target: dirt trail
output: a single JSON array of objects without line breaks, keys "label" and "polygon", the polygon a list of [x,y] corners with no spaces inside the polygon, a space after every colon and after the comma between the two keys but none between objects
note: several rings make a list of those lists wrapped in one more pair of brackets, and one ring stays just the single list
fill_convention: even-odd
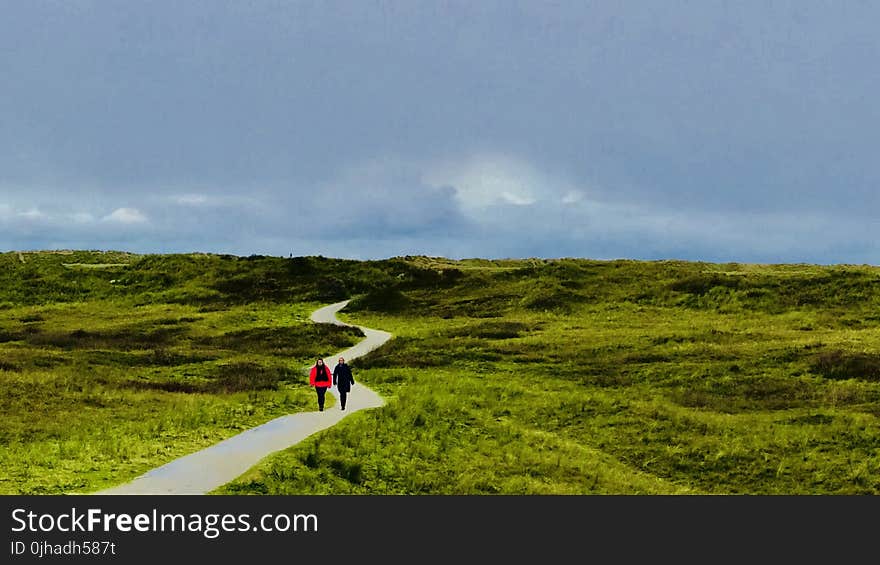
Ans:
[{"label": "dirt trail", "polygon": [[[291,446],[314,434],[335,424],[345,417],[360,410],[382,406],[385,402],[379,395],[358,381],[348,396],[345,411],[341,410],[338,404],[321,412],[315,411],[292,414],[277,418],[199,451],[172,461],[126,483],[94,494],[204,494],[235,479],[268,455]],[[325,360],[332,371],[340,355],[348,361],[361,356],[385,343],[392,335],[387,332],[358,326],[367,336],[356,345]],[[347,300],[318,309],[310,316],[313,322],[346,325],[338,320],[334,315],[348,304]],[[338,397],[334,386],[329,392]]]}]

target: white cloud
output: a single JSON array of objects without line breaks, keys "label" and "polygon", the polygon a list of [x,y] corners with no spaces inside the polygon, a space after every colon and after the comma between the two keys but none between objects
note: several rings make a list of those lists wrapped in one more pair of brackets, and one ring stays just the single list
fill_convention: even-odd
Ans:
[{"label": "white cloud", "polygon": [[101,219],[104,221],[126,224],[133,224],[146,223],[147,219],[146,216],[136,209],[123,207],[124,208],[119,208]]},{"label": "white cloud", "polygon": [[37,207],[18,208],[5,204],[0,204],[0,217],[15,222],[19,222],[23,225],[39,226],[62,226],[71,224],[84,225],[94,222],[95,218],[91,213],[85,211],[73,212],[64,212],[59,205],[52,206],[46,211]]},{"label": "white cloud", "polygon": [[455,188],[457,199],[464,212],[478,212],[485,208],[501,204],[528,205],[537,202],[552,188],[552,183],[526,162],[504,155],[490,154],[476,156],[463,160],[454,160],[438,163],[428,166],[422,180],[427,184],[433,186],[451,186]]},{"label": "white cloud", "polygon": [[505,191],[500,194],[500,199],[507,203],[519,206],[525,206],[533,204],[536,202],[535,198],[522,196]]},{"label": "white cloud", "polygon": [[570,190],[564,194],[561,200],[562,204],[572,204],[576,203],[580,201],[584,198],[584,192],[577,190]]},{"label": "white cloud", "polygon": [[46,218],[46,214],[45,214],[36,208],[32,208],[27,210],[18,212],[19,216],[29,219],[41,219]]},{"label": "white cloud", "polygon": [[557,206],[561,204],[568,205],[588,200],[588,191],[575,185],[565,174],[540,169],[524,159],[500,153],[484,153],[462,158],[430,162],[424,166],[422,181],[431,186],[449,186],[455,189],[457,202],[464,213],[478,220],[493,209],[498,209],[510,206],[523,207],[538,205]]},{"label": "white cloud", "polygon": [[175,202],[179,204],[186,205],[199,205],[207,203],[208,199],[207,195],[201,194],[180,194],[172,197]]}]

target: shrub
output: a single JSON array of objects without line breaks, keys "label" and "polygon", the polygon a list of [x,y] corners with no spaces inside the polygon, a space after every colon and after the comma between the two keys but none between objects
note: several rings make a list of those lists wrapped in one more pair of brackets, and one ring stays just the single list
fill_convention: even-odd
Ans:
[{"label": "shrub", "polygon": [[268,368],[255,363],[239,362],[219,366],[215,376],[206,387],[208,392],[234,392],[258,390],[273,390],[277,389],[283,376],[288,379],[291,375],[284,374],[276,368]]},{"label": "shrub", "polygon": [[684,292],[691,294],[700,295],[706,294],[716,287],[739,288],[742,282],[739,276],[728,276],[715,273],[711,274],[702,274],[681,279],[670,284],[670,288],[675,291]]},{"label": "shrub", "polygon": [[813,371],[826,378],[838,380],[843,379],[854,379],[870,381],[880,381],[880,354],[872,353],[848,353],[838,350],[824,352],[818,355],[813,364]]},{"label": "shrub", "polygon": [[486,339],[508,339],[522,337],[524,333],[537,329],[534,325],[524,323],[515,321],[491,321],[482,323],[475,325],[470,325],[447,332],[448,337],[472,337]]},{"label": "shrub", "polygon": [[349,297],[349,292],[344,282],[338,278],[330,277],[318,279],[315,296],[320,301],[334,302],[343,300]]},{"label": "shrub", "polygon": [[411,300],[397,288],[387,286],[371,290],[364,295],[352,301],[349,306],[348,310],[355,311],[398,312],[408,309],[411,305]]},{"label": "shrub", "polygon": [[545,311],[561,313],[570,313],[575,305],[584,302],[585,298],[558,284],[555,284],[548,288],[539,286],[528,292],[522,299],[522,305],[526,308],[533,311]]}]

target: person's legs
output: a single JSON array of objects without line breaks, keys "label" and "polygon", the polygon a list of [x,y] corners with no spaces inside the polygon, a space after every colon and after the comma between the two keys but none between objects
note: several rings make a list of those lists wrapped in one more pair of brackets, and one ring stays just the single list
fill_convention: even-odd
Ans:
[{"label": "person's legs", "polygon": [[323,411],[325,400],[326,387],[316,387],[317,395],[318,399],[319,411]]},{"label": "person's legs", "polygon": [[345,410],[347,394],[349,394],[345,391],[339,391],[340,402],[342,411],[343,410]]}]

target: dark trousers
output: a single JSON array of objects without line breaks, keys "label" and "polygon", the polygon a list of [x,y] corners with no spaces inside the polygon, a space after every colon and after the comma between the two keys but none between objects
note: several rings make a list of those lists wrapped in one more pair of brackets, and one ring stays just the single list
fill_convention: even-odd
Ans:
[{"label": "dark trousers", "polygon": [[325,402],[325,398],[327,387],[319,387],[317,386],[315,387],[317,394],[319,410],[323,412]]},{"label": "dark trousers", "polygon": [[338,390],[341,407],[341,409],[344,410],[346,405],[346,400],[348,392],[349,391],[344,391]]}]

